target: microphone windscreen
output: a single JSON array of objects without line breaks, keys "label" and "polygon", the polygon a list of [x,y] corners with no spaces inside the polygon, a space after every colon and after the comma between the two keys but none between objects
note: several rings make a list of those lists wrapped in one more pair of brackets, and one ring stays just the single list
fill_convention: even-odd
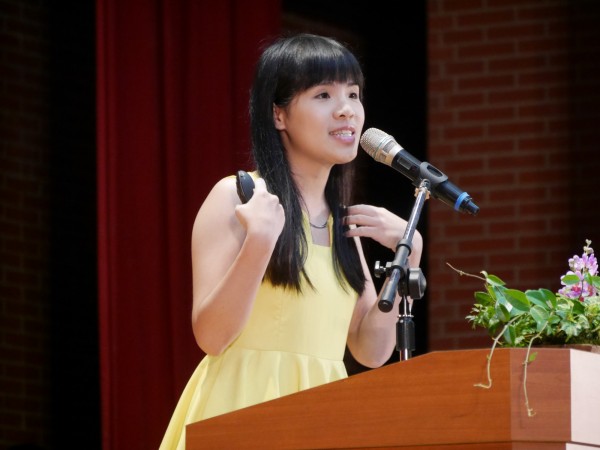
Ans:
[{"label": "microphone windscreen", "polygon": [[382,145],[385,139],[389,137],[388,134],[376,128],[368,128],[363,134],[360,140],[360,145],[368,154],[374,158],[378,150]]},{"label": "microphone windscreen", "polygon": [[373,158],[377,161],[389,165],[391,165],[392,160],[398,151],[403,150],[401,146],[398,144],[392,136],[376,128],[370,128],[364,132],[360,140],[360,143],[363,149]]}]

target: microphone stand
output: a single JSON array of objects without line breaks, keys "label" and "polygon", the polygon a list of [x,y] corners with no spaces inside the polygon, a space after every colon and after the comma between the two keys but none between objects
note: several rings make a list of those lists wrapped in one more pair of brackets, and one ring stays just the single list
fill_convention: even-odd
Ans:
[{"label": "microphone stand", "polygon": [[383,269],[377,261],[375,268],[375,274],[378,278],[385,273],[386,279],[378,297],[378,308],[384,312],[389,312],[392,308],[397,292],[401,297],[398,319],[396,330],[397,339],[396,350],[400,352],[400,360],[408,360],[415,349],[415,331],[408,296],[414,299],[421,299],[427,284],[420,268],[408,268],[408,257],[412,250],[412,240],[416,229],[416,225],[419,219],[425,202],[428,198],[430,183],[428,179],[422,179],[417,190],[416,199],[402,239],[397,244],[395,257],[392,263],[388,262]]}]

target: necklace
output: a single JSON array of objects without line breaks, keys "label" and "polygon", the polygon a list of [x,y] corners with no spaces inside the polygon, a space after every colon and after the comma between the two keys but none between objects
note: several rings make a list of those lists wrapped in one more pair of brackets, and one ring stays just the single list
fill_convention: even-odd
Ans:
[{"label": "necklace", "polygon": [[328,218],[322,225],[316,225],[309,221],[310,226],[317,229],[322,229],[326,228],[328,222]]}]

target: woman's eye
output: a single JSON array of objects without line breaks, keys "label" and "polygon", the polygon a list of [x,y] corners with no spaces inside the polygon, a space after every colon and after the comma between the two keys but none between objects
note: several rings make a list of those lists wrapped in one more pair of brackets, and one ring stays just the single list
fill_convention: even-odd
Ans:
[{"label": "woman's eye", "polygon": [[329,94],[327,92],[324,92],[317,94],[317,98],[329,98]]},{"label": "woman's eye", "polygon": [[357,93],[351,93],[350,96],[350,98],[355,99],[359,99],[359,94]]}]

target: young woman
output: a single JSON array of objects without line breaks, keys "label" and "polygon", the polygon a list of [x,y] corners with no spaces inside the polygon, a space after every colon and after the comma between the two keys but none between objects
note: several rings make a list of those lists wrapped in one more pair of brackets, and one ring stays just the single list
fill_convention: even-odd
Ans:
[{"label": "young woman", "polygon": [[[254,195],[246,205],[240,202],[233,177],[224,178],[215,185],[198,212],[192,235],[193,295],[192,326],[198,344],[206,355],[192,376],[179,401],[160,449],[184,449],[184,425],[346,377],[343,360],[346,344],[357,361],[368,367],[379,367],[386,362],[394,351],[396,314],[381,312],[377,306],[377,295],[362,251],[360,237],[371,238],[394,251],[407,222],[385,209],[367,205],[342,206],[350,204],[348,164],[355,159],[364,122],[364,109],[362,104],[363,74],[355,56],[345,47],[331,38],[305,34],[278,40],[265,50],[258,63],[250,100],[252,147],[256,166]],[[422,252],[422,237],[415,232],[409,265],[417,267]]]}]

